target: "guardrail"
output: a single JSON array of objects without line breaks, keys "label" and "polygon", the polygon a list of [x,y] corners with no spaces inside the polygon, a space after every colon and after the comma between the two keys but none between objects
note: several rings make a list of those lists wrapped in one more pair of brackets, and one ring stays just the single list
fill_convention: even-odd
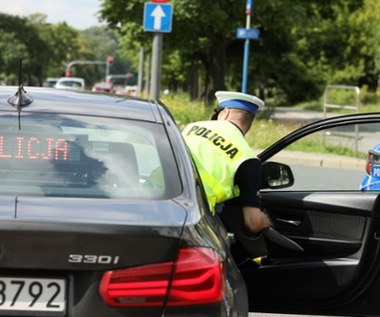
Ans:
[{"label": "guardrail", "polygon": [[[327,115],[327,110],[328,108],[341,109],[347,109],[356,110],[356,113],[359,113],[360,109],[360,88],[356,86],[338,85],[327,85],[325,88],[324,93],[324,97],[323,98],[324,102],[323,109],[325,118]],[[329,92],[332,90],[353,90],[355,94],[355,102],[353,105],[349,105],[331,104],[327,101],[329,101]]]},{"label": "guardrail", "polygon": [[[323,108],[324,118],[326,118],[328,109],[346,109],[353,110],[357,113],[361,112],[360,111],[360,88],[356,86],[340,85],[327,85],[324,90],[323,103]],[[353,104],[339,104],[329,103],[329,94],[333,90],[354,90],[355,98]],[[355,153],[355,157],[358,157],[358,148],[359,134],[358,127],[356,124],[353,138],[354,138],[355,142],[355,147],[354,151]],[[350,137],[349,135],[345,135],[345,137]]]}]

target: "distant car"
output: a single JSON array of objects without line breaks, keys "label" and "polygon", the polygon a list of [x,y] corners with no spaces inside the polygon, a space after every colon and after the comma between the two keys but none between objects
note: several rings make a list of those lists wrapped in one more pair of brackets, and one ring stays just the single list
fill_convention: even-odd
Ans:
[{"label": "distant car", "polygon": [[54,87],[58,89],[81,90],[85,90],[85,81],[83,78],[75,77],[61,77],[56,83]]},{"label": "distant car", "polygon": [[[379,304],[380,284],[379,267],[380,257],[379,192],[362,192],[357,185],[362,176],[361,165],[351,148],[356,136],[359,149],[366,148],[369,141],[380,136],[380,113],[334,117],[301,127],[258,154],[262,167],[261,191],[262,207],[271,218],[274,227],[258,235],[250,235],[242,228],[242,210],[227,205],[216,215],[211,215],[199,176],[174,119],[162,102],[109,94],[99,94],[35,87],[14,87],[0,86],[0,316],[118,317],[125,316],[173,317],[247,317],[250,312],[343,316],[376,316],[380,314]],[[229,141],[201,128],[196,132],[224,150],[232,146]],[[337,151],[346,147],[344,156],[330,158],[330,153],[296,152],[305,145],[324,150],[330,147]]]},{"label": "distant car", "polygon": [[366,169],[366,174],[363,179],[361,185],[361,189],[364,190],[380,190],[380,144],[378,144],[372,149],[368,151],[366,166],[365,171]]},{"label": "distant car", "polygon": [[135,85],[133,86],[126,86],[124,89],[123,94],[127,95],[128,96],[137,96],[137,86]]},{"label": "distant car", "polygon": [[94,84],[91,90],[94,92],[102,92],[113,93],[114,91],[112,84],[107,83],[103,82],[99,83]]},{"label": "distant car", "polygon": [[58,78],[53,77],[49,77],[46,79],[46,83],[45,81],[43,86],[46,87],[54,87],[57,82],[60,79]]},{"label": "distant car", "polygon": [[116,94],[125,95],[130,95],[135,96],[136,94],[137,89],[136,82],[136,77],[133,73],[129,72],[125,74],[112,74],[108,75],[106,79],[106,83],[112,85],[114,93]]}]

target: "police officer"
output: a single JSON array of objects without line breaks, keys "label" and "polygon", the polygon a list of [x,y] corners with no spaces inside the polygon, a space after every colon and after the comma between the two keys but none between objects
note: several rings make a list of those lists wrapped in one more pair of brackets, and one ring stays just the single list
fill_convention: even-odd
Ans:
[{"label": "police officer", "polygon": [[215,213],[217,204],[223,203],[241,206],[246,229],[253,233],[257,233],[271,225],[271,221],[266,214],[261,211],[259,191],[260,187],[260,162],[245,139],[245,135],[250,129],[256,113],[260,109],[264,107],[264,101],[254,96],[238,92],[218,91],[215,94],[218,104],[212,120],[196,122],[187,125],[182,133],[200,174],[211,210]]}]

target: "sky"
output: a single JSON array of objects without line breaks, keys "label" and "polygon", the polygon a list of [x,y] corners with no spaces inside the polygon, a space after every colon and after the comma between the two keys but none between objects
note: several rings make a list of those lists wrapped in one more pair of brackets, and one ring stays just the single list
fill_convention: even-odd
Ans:
[{"label": "sky", "polygon": [[13,15],[17,15],[22,17],[26,17],[34,13],[42,13],[47,15],[47,22],[54,24],[65,21],[71,27],[81,30],[94,26],[98,26],[102,24],[97,19],[97,13],[100,9],[101,0],[1,0],[0,12]]}]

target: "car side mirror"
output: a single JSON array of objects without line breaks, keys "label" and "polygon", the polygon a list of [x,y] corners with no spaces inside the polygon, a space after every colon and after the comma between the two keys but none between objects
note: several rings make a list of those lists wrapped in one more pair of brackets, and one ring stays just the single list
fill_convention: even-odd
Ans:
[{"label": "car side mirror", "polygon": [[284,188],[292,186],[294,183],[294,177],[291,169],[288,165],[281,163],[269,161],[262,164],[261,177],[261,189],[267,188],[276,189]]}]

